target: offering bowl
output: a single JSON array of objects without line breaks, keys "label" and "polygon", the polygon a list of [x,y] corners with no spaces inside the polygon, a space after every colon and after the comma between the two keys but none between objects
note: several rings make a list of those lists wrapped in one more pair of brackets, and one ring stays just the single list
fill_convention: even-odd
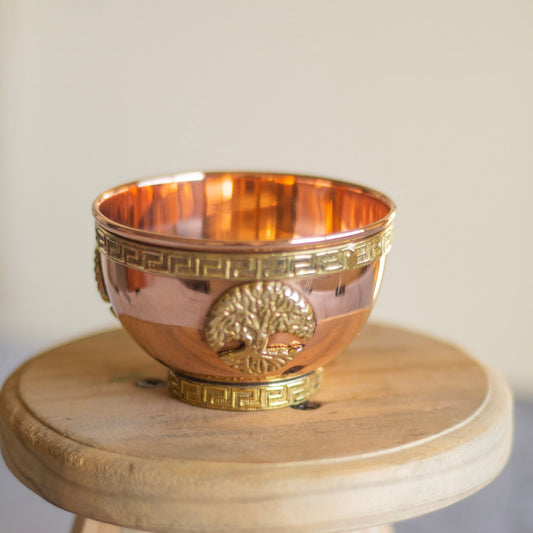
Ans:
[{"label": "offering bowl", "polygon": [[302,404],[319,389],[323,367],[356,336],[367,320],[381,285],[386,256],[391,247],[395,207],[392,201],[377,191],[350,183],[302,175],[251,172],[189,172],[139,181],[111,189],[98,197],[92,206],[96,224],[96,276],[101,295],[110,305],[127,332],[144,350],[169,368],[170,391],[180,400],[194,405],[229,410],[254,411]]}]

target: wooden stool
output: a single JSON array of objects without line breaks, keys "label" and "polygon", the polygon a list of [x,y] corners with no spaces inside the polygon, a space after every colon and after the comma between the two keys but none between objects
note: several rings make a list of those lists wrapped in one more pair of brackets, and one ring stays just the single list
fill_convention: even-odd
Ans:
[{"label": "wooden stool", "polygon": [[393,530],[386,524],[438,509],[470,495],[491,481],[501,471],[509,455],[512,434],[511,395],[502,378],[450,345],[414,333],[370,324],[343,354],[325,368],[322,391],[304,407],[252,413],[218,411],[194,407],[173,399],[166,386],[166,369],[141,351],[121,329],[102,333],[55,348],[27,362],[8,379],[0,396],[0,429],[3,457],[20,481],[47,500],[76,514],[73,533],[118,533],[129,528],[159,532],[335,532],[356,530],[379,533]]}]

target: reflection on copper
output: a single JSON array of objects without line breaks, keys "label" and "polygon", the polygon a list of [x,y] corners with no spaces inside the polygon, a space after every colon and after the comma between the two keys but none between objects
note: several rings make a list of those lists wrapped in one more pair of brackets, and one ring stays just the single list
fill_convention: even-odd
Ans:
[{"label": "reflection on copper", "polygon": [[294,175],[246,173],[206,173],[201,181],[195,173],[195,181],[183,181],[178,174],[175,178],[147,180],[116,188],[101,195],[92,206],[98,224],[118,235],[171,246],[204,248],[219,245],[241,249],[246,246],[281,249],[308,242],[317,243],[367,234],[377,231],[393,220],[395,212],[394,204],[386,197],[368,188],[331,180]]},{"label": "reflection on copper", "polygon": [[[366,322],[371,310],[369,307],[355,312],[322,321],[316,333],[310,341],[306,342],[304,348],[290,364],[280,372],[257,376],[245,375],[224,364],[205,343],[200,331],[195,328],[164,325],[135,318],[125,315],[118,315],[121,323],[139,345],[149,353],[167,366],[181,373],[220,382],[262,382],[275,379],[280,379],[284,372],[298,366],[298,371],[290,374],[301,375],[306,374],[326,364],[344,349]],[[271,339],[272,345],[279,341],[280,337]],[[281,342],[286,342],[285,338],[281,337]]]}]

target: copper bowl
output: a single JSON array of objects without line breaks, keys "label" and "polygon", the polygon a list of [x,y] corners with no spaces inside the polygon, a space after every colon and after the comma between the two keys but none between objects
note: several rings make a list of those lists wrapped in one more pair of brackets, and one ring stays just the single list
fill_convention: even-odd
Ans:
[{"label": "copper bowl", "polygon": [[146,351],[169,368],[170,390],[180,399],[191,404],[229,410],[261,410],[303,403],[319,389],[322,368],[356,336],[368,318],[380,287],[386,256],[391,246],[395,208],[392,201],[377,191],[350,183],[300,175],[250,172],[189,172],[130,183],[105,192],[93,202],[97,240],[96,271],[102,297],[108,301],[127,332]]}]

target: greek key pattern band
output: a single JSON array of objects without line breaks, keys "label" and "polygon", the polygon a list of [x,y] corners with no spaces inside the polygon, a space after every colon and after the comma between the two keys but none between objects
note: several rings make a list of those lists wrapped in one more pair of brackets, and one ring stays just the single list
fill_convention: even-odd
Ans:
[{"label": "greek key pattern band", "polygon": [[155,246],[124,239],[96,226],[96,239],[99,250],[112,260],[120,264],[142,271],[187,279],[252,281],[259,280],[278,280],[313,276],[358,268],[371,263],[389,252],[392,244],[393,227],[390,225],[379,233],[360,241],[344,243],[338,245],[307,250],[249,254],[204,252],[177,249]]},{"label": "greek key pattern band", "polygon": [[316,393],[320,387],[322,375],[322,369],[318,369],[310,374],[279,382],[264,383],[243,385],[212,383],[196,379],[192,377],[179,374],[173,370],[169,370],[169,388],[173,395],[181,401],[198,406],[216,409],[235,411],[254,411],[275,409],[303,403]]}]

